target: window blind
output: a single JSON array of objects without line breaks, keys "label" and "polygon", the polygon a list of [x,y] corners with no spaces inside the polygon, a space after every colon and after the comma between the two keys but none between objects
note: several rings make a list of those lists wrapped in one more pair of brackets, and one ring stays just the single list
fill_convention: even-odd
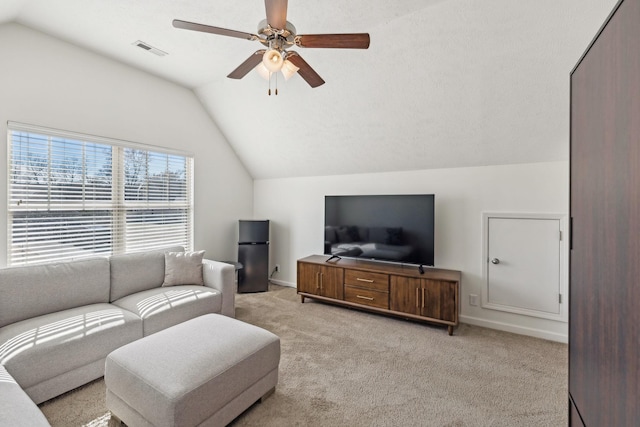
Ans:
[{"label": "window blind", "polygon": [[20,265],[163,248],[180,244],[189,250],[193,250],[193,156],[185,153],[164,151],[126,142],[25,125],[9,123],[8,165],[9,177],[8,206],[8,265]]}]

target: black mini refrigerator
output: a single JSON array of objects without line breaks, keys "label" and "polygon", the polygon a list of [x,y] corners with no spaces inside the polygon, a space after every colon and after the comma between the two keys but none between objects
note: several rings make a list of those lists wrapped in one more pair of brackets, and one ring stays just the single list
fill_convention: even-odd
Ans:
[{"label": "black mini refrigerator", "polygon": [[269,273],[269,220],[239,220],[239,227],[238,256],[238,262],[242,264],[242,268],[238,272],[238,292],[242,293],[261,292],[268,291]]}]

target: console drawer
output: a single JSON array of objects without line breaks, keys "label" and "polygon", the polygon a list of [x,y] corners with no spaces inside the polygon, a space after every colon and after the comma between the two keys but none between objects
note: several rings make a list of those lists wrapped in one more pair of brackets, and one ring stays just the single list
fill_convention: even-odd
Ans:
[{"label": "console drawer", "polygon": [[389,307],[389,295],[387,292],[383,292],[350,286],[345,286],[344,291],[344,300],[347,301],[360,304],[379,308],[388,309]]},{"label": "console drawer", "polygon": [[385,292],[388,292],[389,288],[389,275],[385,274],[351,270],[346,269],[344,278],[346,286],[352,286],[374,290]]}]

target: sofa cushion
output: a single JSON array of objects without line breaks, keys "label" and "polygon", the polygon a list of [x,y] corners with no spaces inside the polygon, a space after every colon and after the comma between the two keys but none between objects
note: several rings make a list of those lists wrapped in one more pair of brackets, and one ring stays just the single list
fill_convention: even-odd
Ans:
[{"label": "sofa cushion", "polygon": [[113,302],[113,304],[137,315],[143,320],[143,334],[146,336],[195,317],[211,313],[220,313],[222,305],[222,295],[218,290],[203,286],[191,285],[156,288],[130,295]]},{"label": "sofa cushion", "polygon": [[134,293],[160,287],[164,281],[165,269],[165,260],[164,256],[165,252],[183,252],[185,248],[178,246],[162,250],[120,255],[115,255],[110,258],[111,268],[111,289],[109,301],[114,301]]},{"label": "sofa cushion", "polygon": [[194,252],[165,252],[165,274],[162,286],[191,285],[204,285],[203,280],[203,259],[205,250]]},{"label": "sofa cushion", "polygon": [[142,322],[139,317],[114,305],[103,303],[89,305],[32,318],[0,328],[0,364],[5,365],[19,384],[24,388],[28,388],[36,384],[104,358],[113,350],[142,337]]},{"label": "sofa cushion", "polygon": [[0,327],[31,318],[72,308],[89,304],[109,302],[109,261],[105,258],[91,258],[91,259],[54,263],[48,264],[0,269]]},{"label": "sofa cushion", "polygon": [[50,426],[50,425],[41,411],[11,376],[4,366],[0,365],[0,426],[23,427],[27,427]]}]

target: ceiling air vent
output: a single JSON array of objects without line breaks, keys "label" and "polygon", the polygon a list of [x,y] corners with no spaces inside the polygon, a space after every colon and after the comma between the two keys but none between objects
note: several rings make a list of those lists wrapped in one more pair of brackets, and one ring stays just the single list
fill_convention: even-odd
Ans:
[{"label": "ceiling air vent", "polygon": [[165,52],[152,46],[147,43],[140,40],[137,41],[132,44],[150,52],[158,56],[163,56],[167,55],[167,52]]}]

